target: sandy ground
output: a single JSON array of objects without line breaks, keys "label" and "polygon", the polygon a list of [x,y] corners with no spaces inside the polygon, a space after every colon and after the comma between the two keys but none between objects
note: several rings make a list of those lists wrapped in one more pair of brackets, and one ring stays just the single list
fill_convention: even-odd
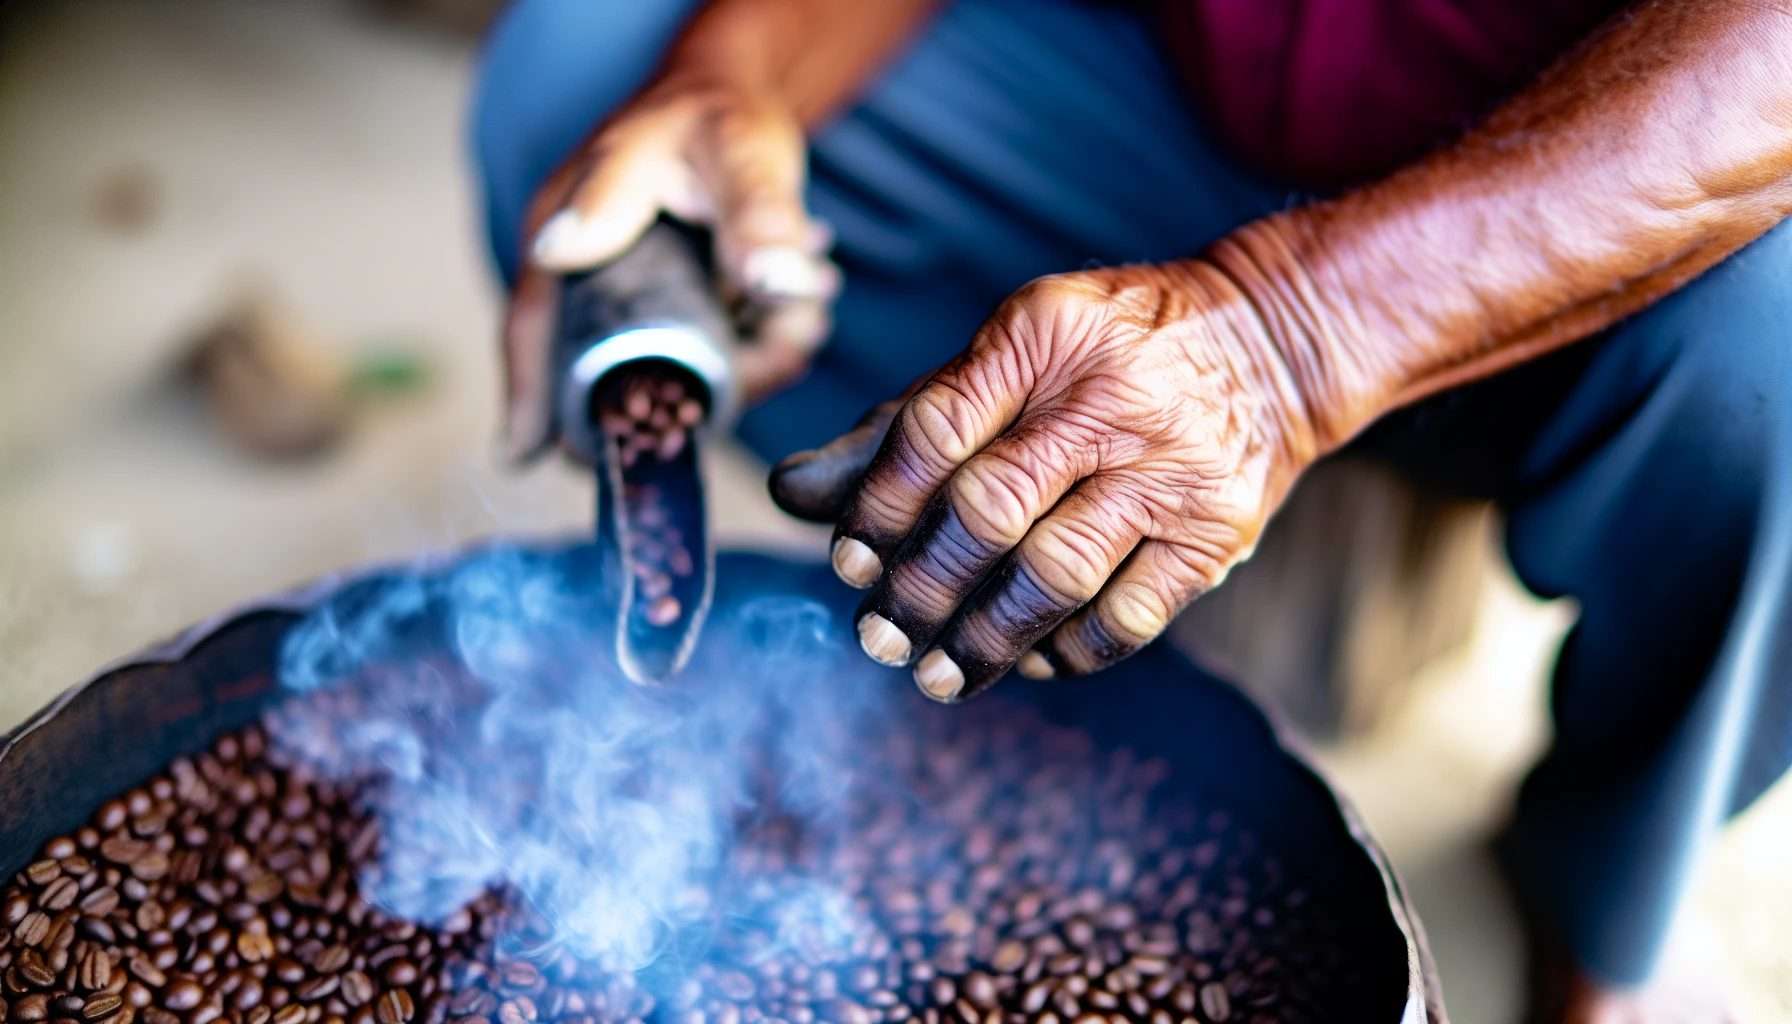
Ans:
[{"label": "sandy ground", "polygon": [[[0,311],[0,650],[0,729],[102,664],[229,605],[335,570],[413,555],[493,533],[577,529],[588,515],[588,491],[562,466],[510,474],[492,458],[494,292],[477,239],[460,131],[469,79],[469,46],[368,23],[340,6],[300,2],[85,0],[12,10],[0,44]],[[1524,762],[1543,741],[1541,669],[1570,609],[1535,604],[1504,582],[1492,593],[1473,649],[1427,669],[1421,698],[1373,735],[1318,752],[1385,841],[1415,894],[1436,946],[1452,1016],[1465,1024],[1511,1020],[1517,979],[1512,924],[1478,847]],[[245,282],[268,285],[328,342],[349,351],[391,343],[425,355],[434,373],[426,391],[367,410],[345,448],[315,464],[271,468],[235,454],[165,379],[183,338]],[[1750,1021],[1792,1020],[1792,877],[1783,854],[1792,838],[1792,794],[1784,785],[1727,834],[1706,862],[1675,940],[1688,961],[1720,972]],[[737,451],[713,457],[721,533],[733,541],[820,551],[820,538],[779,518],[764,498],[756,469]],[[136,168],[158,183],[159,215],[147,231],[122,235],[95,223],[92,195],[110,177]]]}]

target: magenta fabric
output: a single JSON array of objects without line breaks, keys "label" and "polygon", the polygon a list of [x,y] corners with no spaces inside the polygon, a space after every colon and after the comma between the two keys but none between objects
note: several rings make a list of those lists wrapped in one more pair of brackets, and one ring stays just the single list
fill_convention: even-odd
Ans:
[{"label": "magenta fabric", "polygon": [[1379,175],[1453,136],[1625,4],[1619,0],[1160,0],[1167,44],[1220,135],[1243,158],[1292,182],[1313,186],[1336,185]]}]

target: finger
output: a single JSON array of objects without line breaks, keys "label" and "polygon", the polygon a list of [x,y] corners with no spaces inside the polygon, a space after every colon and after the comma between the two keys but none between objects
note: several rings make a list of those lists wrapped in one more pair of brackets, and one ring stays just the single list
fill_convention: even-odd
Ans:
[{"label": "finger", "polygon": [[1089,605],[1060,625],[1045,642],[1021,660],[1021,673],[1033,678],[1092,673],[1122,660],[1158,637],[1185,606],[1223,580],[1225,573],[1219,562],[1186,545],[1154,540],[1144,542]]},{"label": "finger", "polygon": [[804,208],[805,148],[800,126],[782,112],[754,109],[727,112],[710,119],[688,155],[698,181],[715,202],[715,248],[717,263],[724,279],[740,292],[757,299],[828,297],[837,287],[837,275],[815,244],[826,237]]},{"label": "finger", "polygon": [[782,302],[764,314],[751,341],[735,348],[735,367],[744,399],[749,403],[755,402],[791,383],[802,374],[832,327],[828,301],[815,299]]},{"label": "finger", "polygon": [[848,567],[836,558],[836,570],[850,586],[869,588],[915,525],[924,507],[956,469],[1009,427],[1024,403],[1030,381],[1014,379],[1019,374],[1009,372],[973,344],[973,349],[934,375],[905,403],[836,527],[836,557],[844,547],[853,554]]},{"label": "finger", "polygon": [[1017,658],[1097,595],[1143,537],[1146,521],[1141,508],[1122,496],[1099,476],[1081,484],[1030,530],[1011,555],[941,634],[933,648],[916,661],[915,681],[924,694],[937,701],[952,702],[971,697],[990,686],[1013,666]]},{"label": "finger", "polygon": [[544,222],[531,241],[530,258],[537,267],[562,273],[592,268],[616,257],[642,235],[664,206],[668,194],[684,190],[679,163],[661,147],[641,141],[628,145],[617,144],[603,149],[575,185],[567,202]]},{"label": "finger", "polygon": [[933,499],[858,612],[860,635],[875,642],[866,654],[887,664],[906,664],[911,654],[923,651],[996,566],[1081,478],[1094,470],[1090,446],[1074,443],[1074,438],[1049,414],[1032,412],[964,464]]},{"label": "finger", "polygon": [[770,474],[769,487],[774,502],[787,513],[811,521],[832,523],[840,518],[902,404],[901,398],[877,405],[851,430],[820,448],[794,453],[777,464]]},{"label": "finger", "polygon": [[525,266],[512,293],[502,337],[502,348],[505,378],[505,407],[500,444],[503,456],[511,462],[522,462],[541,452],[551,438],[552,420],[549,373],[550,347],[558,285],[553,275]]}]

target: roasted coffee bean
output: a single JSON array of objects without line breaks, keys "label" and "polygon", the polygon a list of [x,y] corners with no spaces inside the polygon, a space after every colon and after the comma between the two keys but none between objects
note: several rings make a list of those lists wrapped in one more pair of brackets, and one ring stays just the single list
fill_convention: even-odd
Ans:
[{"label": "roasted coffee bean", "polygon": [[166,984],[166,977],[162,970],[158,969],[151,958],[141,955],[131,957],[127,964],[127,969],[131,975],[150,987],[160,988]]},{"label": "roasted coffee bean", "polygon": [[54,880],[61,874],[62,868],[56,859],[47,858],[31,863],[25,870],[26,877],[33,885],[44,886]]},{"label": "roasted coffee bean", "polygon": [[174,979],[163,992],[161,1002],[166,1009],[177,1012],[189,1010],[197,1006],[204,998],[205,992],[202,986],[190,976],[182,976]]},{"label": "roasted coffee bean", "polygon": [[238,955],[243,962],[251,964],[259,963],[272,958],[275,953],[274,941],[266,934],[246,931],[237,936],[234,944]]},{"label": "roasted coffee bean", "polygon": [[372,980],[363,972],[357,970],[344,973],[341,981],[340,993],[345,1003],[352,1007],[362,1007],[374,999],[375,989]]},{"label": "roasted coffee bean", "polygon": [[312,961],[313,968],[320,973],[332,973],[340,970],[349,963],[351,956],[350,950],[345,946],[338,944],[326,947],[318,953]]},{"label": "roasted coffee bean", "polygon": [[111,914],[119,905],[120,897],[117,889],[108,885],[96,888],[86,894],[80,901],[80,909],[82,913],[95,918],[103,918]]},{"label": "roasted coffee bean", "polygon": [[106,920],[89,916],[82,916],[77,923],[77,932],[80,938],[99,943],[104,946],[114,945],[117,941],[118,935],[116,929]]},{"label": "roasted coffee bean", "polygon": [[124,1008],[124,1001],[119,995],[103,994],[88,998],[80,1012],[84,1020],[97,1021],[109,1018]]},{"label": "roasted coffee bean", "polygon": [[337,975],[322,975],[311,978],[299,985],[295,992],[296,997],[303,1002],[317,1002],[334,994],[341,982]]},{"label": "roasted coffee bean", "polygon": [[0,921],[9,926],[15,925],[31,911],[31,900],[25,893],[15,891],[8,893],[3,903],[0,903]]},{"label": "roasted coffee bean", "polygon": [[46,940],[51,928],[51,920],[48,915],[41,911],[31,911],[18,922],[13,931],[13,940],[21,946],[38,946]]},{"label": "roasted coffee bean", "polygon": [[100,845],[99,851],[101,856],[116,864],[128,867],[153,851],[154,847],[144,841],[120,835],[115,835],[103,841]]},{"label": "roasted coffee bean", "polygon": [[450,1000],[449,1012],[458,1016],[488,1016],[496,1009],[497,999],[483,989],[469,988],[456,993]]},{"label": "roasted coffee bean", "polygon": [[164,877],[170,869],[171,861],[167,853],[151,847],[148,851],[129,863],[128,867],[132,875],[141,881],[148,882],[156,881]]},{"label": "roasted coffee bean", "polygon": [[379,1024],[408,1024],[414,1015],[415,1010],[412,998],[404,989],[391,989],[380,995],[375,1005],[375,1012]]},{"label": "roasted coffee bean", "polygon": [[279,875],[270,872],[262,872],[250,880],[244,891],[245,898],[254,903],[259,904],[265,903],[279,896],[286,886]]},{"label": "roasted coffee bean", "polygon": [[88,991],[97,991],[105,988],[110,984],[113,974],[111,957],[102,949],[91,949],[79,959],[77,982],[78,986]]},{"label": "roasted coffee bean", "polygon": [[538,991],[545,982],[540,972],[533,964],[523,960],[510,960],[502,964],[499,969],[499,982],[504,988],[526,992]]},{"label": "roasted coffee bean", "polygon": [[[502,1024],[532,1024],[537,1018],[538,1012],[532,1001],[527,996],[519,996],[502,1001],[498,1008],[498,1021]],[[382,1017],[382,1024],[394,1024],[394,1022],[387,1021]]]},{"label": "roasted coffee bean", "polygon": [[1204,1017],[1213,1024],[1223,1024],[1231,1017],[1230,996],[1225,986],[1217,982],[1211,982],[1202,986],[1199,991],[1200,1008]]},{"label": "roasted coffee bean", "polygon": [[[73,915],[62,915],[52,920],[52,924],[48,935],[42,944],[43,948],[53,953],[65,953],[73,944],[78,934]],[[58,969],[65,965],[58,963]]]},{"label": "roasted coffee bean", "polygon": [[80,892],[79,884],[75,878],[67,876],[61,876],[52,881],[40,895],[40,903],[47,911],[58,912],[64,910],[73,905]]},{"label": "roasted coffee bean", "polygon": [[401,958],[387,963],[381,973],[382,980],[388,985],[396,987],[408,986],[416,982],[418,975],[417,965],[409,959]]},{"label": "roasted coffee bean", "polygon": [[56,972],[37,951],[28,949],[21,952],[15,961],[14,968],[26,984],[33,988],[44,989],[52,987],[56,981]]},{"label": "roasted coffee bean", "polygon": [[676,598],[666,594],[655,599],[648,604],[646,611],[647,622],[660,627],[668,626],[676,622],[682,614],[682,603]]}]

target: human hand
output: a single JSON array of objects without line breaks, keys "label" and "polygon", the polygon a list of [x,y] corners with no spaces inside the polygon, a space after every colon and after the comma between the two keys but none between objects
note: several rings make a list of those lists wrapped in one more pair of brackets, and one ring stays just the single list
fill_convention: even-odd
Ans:
[{"label": "human hand", "polygon": [[832,564],[846,583],[871,590],[858,611],[857,629],[867,654],[888,665],[914,664],[917,685],[936,701],[960,701],[984,689],[1014,666],[1031,678],[1092,672],[1132,653],[1159,634],[1184,605],[1222,580],[1252,550],[1265,523],[1301,470],[1347,434],[1341,417],[1315,414],[1324,387],[1309,387],[1316,365],[1305,348],[1292,352],[1231,278],[1202,261],[1061,274],[1030,283],[1003,304],[962,355],[832,444],[787,458],[772,473],[772,494],[788,512],[837,524]]},{"label": "human hand", "polygon": [[742,327],[750,335],[736,353],[736,371],[747,400],[764,396],[800,374],[829,329],[828,307],[839,286],[839,273],[826,258],[828,232],[804,211],[805,141],[800,123],[785,103],[772,95],[687,74],[671,74],[657,81],[597,130],[536,194],[526,220],[527,260],[511,296],[502,340],[506,375],[505,445],[512,459],[531,455],[550,442],[550,349],[559,275],[598,266],[622,253],[662,214],[713,228],[715,264],[727,304],[744,312]]}]

